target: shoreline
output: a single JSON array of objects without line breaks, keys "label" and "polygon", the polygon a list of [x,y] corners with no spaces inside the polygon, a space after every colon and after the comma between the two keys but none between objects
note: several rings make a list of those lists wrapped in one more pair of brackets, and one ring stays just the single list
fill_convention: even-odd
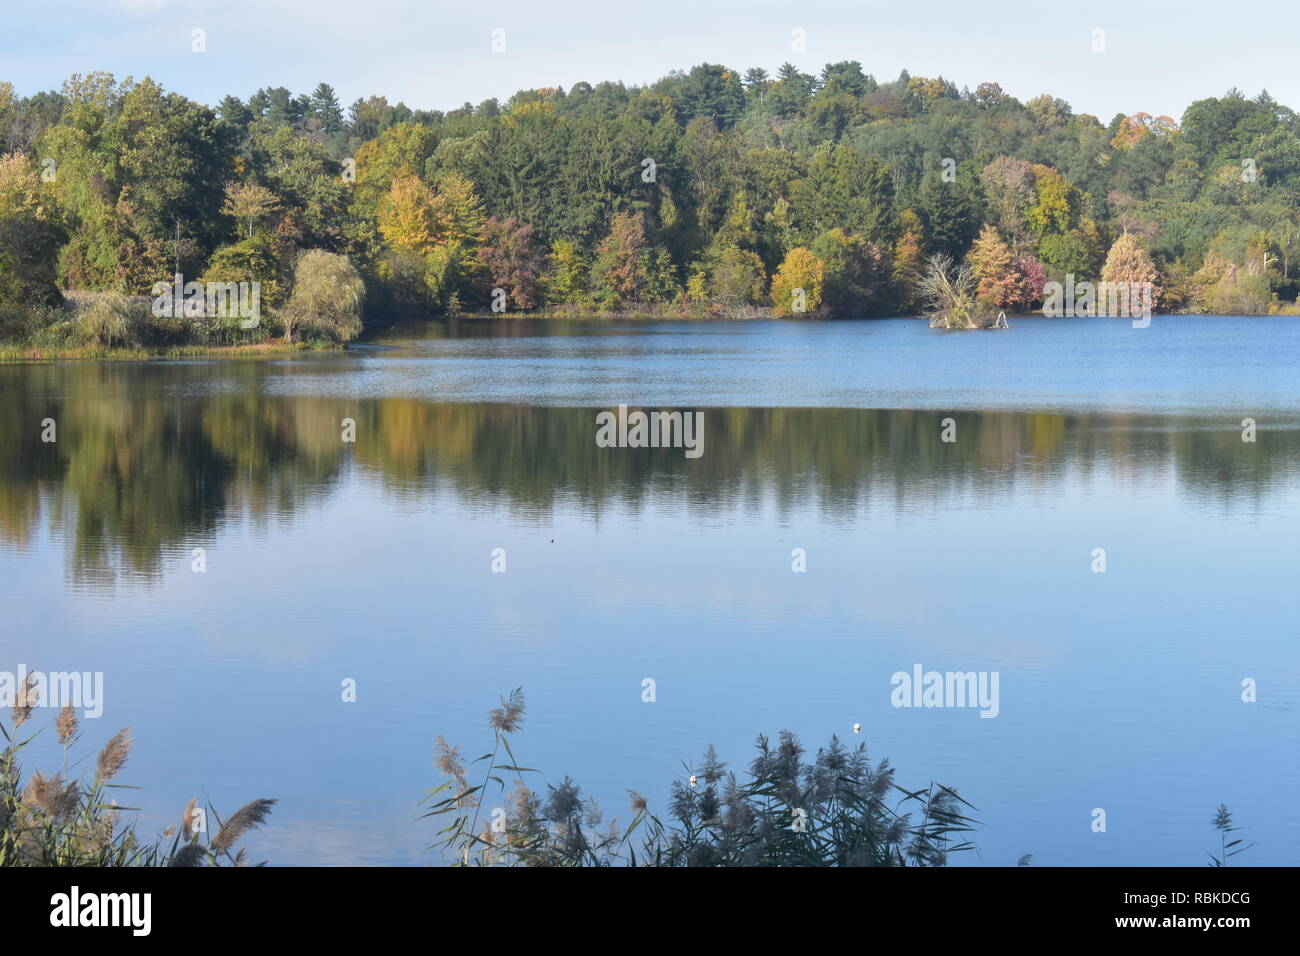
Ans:
[{"label": "shoreline", "polygon": [[[336,344],[272,341],[223,346],[189,345],[114,347],[83,346],[56,348],[0,342],[0,364],[19,364],[35,362],[91,360],[100,361],[136,361],[190,359],[194,358],[246,360],[281,357],[306,353],[344,352],[354,345],[374,345],[363,337],[352,343]],[[423,323],[546,321],[602,322],[717,322],[740,323],[760,321],[802,322],[847,321],[867,322],[893,320],[927,321],[924,316],[908,315],[874,316],[840,316],[812,314],[807,316],[746,314],[732,316],[683,314],[678,312],[576,313],[541,311],[535,312],[468,312],[453,316],[394,316],[389,321],[372,325],[367,331],[381,335],[387,330]],[[1295,318],[1293,313],[1207,313],[1180,311],[1154,314],[1153,318]],[[1033,320],[1056,321],[1063,317],[1045,316],[1040,313],[1018,313],[1006,316],[1009,321]],[[1075,316],[1066,318],[1094,318],[1127,321],[1124,317],[1098,316]],[[940,331],[982,331],[978,329],[935,330]]]},{"label": "shoreline", "polygon": [[[623,312],[560,312],[549,310],[498,313],[468,310],[455,315],[432,315],[425,317],[414,315],[395,316],[390,324],[424,321],[497,320],[640,321],[721,321],[725,322],[776,321],[873,321],[903,319],[927,321],[926,315],[916,314],[861,315],[831,313],[819,311],[802,314],[774,314],[769,310],[747,311],[743,314],[691,313],[669,309],[658,311],[640,309]],[[1152,318],[1183,317],[1299,317],[1300,311],[1248,312],[1204,312],[1192,310],[1152,311]],[[1020,319],[1107,318],[1127,321],[1134,317],[1101,315],[1049,316],[1040,312],[1005,312],[1008,320]]]},{"label": "shoreline", "polygon": [[89,360],[102,361],[134,361],[160,359],[210,358],[229,359],[254,359],[276,357],[301,353],[343,351],[342,347],[327,347],[291,343],[275,342],[220,346],[170,346],[154,348],[135,347],[127,348],[77,347],[71,348],[49,348],[33,346],[0,344],[0,364],[22,364],[32,362]]}]

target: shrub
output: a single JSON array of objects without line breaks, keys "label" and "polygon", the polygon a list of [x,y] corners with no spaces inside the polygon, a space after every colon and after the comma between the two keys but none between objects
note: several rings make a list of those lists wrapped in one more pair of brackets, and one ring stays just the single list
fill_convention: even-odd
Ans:
[{"label": "shrub", "polygon": [[[69,329],[68,312],[65,308],[52,306],[0,306],[0,343],[31,343],[57,335]],[[58,341],[63,342],[64,335]]]},{"label": "shrub", "polygon": [[716,313],[734,313],[763,298],[766,279],[762,262],[758,255],[733,244],[714,243],[709,248],[697,269],[688,281],[688,295],[705,298]]},{"label": "shrub", "polygon": [[473,267],[473,261],[466,247],[457,240],[435,248],[424,261],[423,285],[422,294],[426,304],[454,315],[459,309],[460,291],[468,288]]}]

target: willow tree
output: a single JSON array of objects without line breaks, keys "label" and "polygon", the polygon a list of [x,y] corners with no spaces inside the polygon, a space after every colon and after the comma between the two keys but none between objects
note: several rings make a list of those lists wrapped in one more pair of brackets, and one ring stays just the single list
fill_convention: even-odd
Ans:
[{"label": "willow tree", "polygon": [[347,343],[361,332],[365,288],[359,274],[346,257],[321,250],[308,250],[300,255],[295,266],[293,293],[280,315],[285,331],[285,340],[291,342],[295,329],[318,338]]}]

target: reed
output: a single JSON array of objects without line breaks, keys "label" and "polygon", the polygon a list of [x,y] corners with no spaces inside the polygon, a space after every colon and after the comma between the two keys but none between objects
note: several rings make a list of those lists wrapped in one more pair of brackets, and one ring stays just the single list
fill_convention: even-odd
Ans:
[{"label": "reed", "polygon": [[[952,788],[934,782],[913,790],[899,784],[887,759],[871,762],[865,744],[847,748],[836,736],[810,757],[794,732],[782,731],[775,740],[759,735],[755,755],[742,777],[721,760],[712,746],[672,784],[665,814],[656,815],[645,797],[629,789],[630,823],[622,829],[616,817],[606,823],[601,809],[567,776],[557,785],[547,785],[545,794],[532,790],[523,777],[538,771],[517,765],[511,737],[521,731],[525,707],[522,689],[517,689],[488,715],[494,742],[490,751],[466,766],[457,748],[438,736],[435,765],[448,780],[425,793],[422,819],[442,818],[431,849],[447,863],[462,866],[682,866],[941,867],[955,854],[975,852],[973,806]],[[1209,854],[1216,867],[1253,845],[1229,838],[1236,829],[1226,805],[1220,807],[1212,823],[1221,836],[1220,855]],[[499,804],[484,816],[479,813],[490,793]],[[1015,865],[1030,866],[1032,854],[1023,854]]]},{"label": "reed", "polygon": [[155,840],[142,839],[126,815],[136,810],[119,804],[113,795],[117,790],[134,789],[114,782],[128,761],[133,744],[129,728],[121,729],[101,748],[87,777],[72,776],[79,761],[72,761],[70,751],[82,731],[74,710],[65,707],[55,719],[55,730],[64,750],[64,765],[51,776],[36,770],[25,776],[21,761],[22,753],[41,731],[25,732],[38,701],[24,687],[12,708],[10,726],[0,721],[3,749],[0,753],[0,866],[92,866],[96,867],[248,865],[246,849],[235,850],[235,844],[251,830],[265,822],[275,800],[254,800],[224,822],[210,805],[206,815],[218,825],[217,833],[208,843],[194,823],[198,817],[193,800],[186,809],[180,827],[171,826]]},{"label": "reed", "polygon": [[1211,860],[1210,866],[1217,867],[1227,867],[1229,859],[1256,845],[1254,842],[1247,843],[1241,838],[1229,839],[1230,835],[1241,828],[1234,826],[1232,813],[1225,804],[1220,804],[1211,822],[1212,827],[1220,834],[1220,852],[1218,856],[1208,852]]},{"label": "reed", "polygon": [[[495,739],[491,751],[473,763],[485,765],[476,775],[459,760],[459,750],[439,739],[437,766],[450,779],[426,793],[424,818],[445,818],[432,847],[455,865],[548,866],[943,866],[952,854],[974,850],[972,806],[953,789],[936,783],[912,791],[898,784],[888,760],[871,763],[864,743],[849,749],[836,737],[809,759],[795,734],[783,730],[775,741],[759,736],[756,755],[742,778],[709,747],[698,765],[673,782],[666,816],[655,815],[644,797],[629,790],[631,822],[622,829],[616,817],[606,824],[601,810],[568,776],[541,795],[524,783],[524,774],[537,772],[518,765],[510,738],[522,728],[524,696],[518,688],[488,718]],[[502,801],[478,827],[483,799],[494,791]],[[513,777],[513,790],[507,794],[505,774]]]},{"label": "reed", "polygon": [[[934,782],[913,790],[900,785],[888,760],[871,761],[864,743],[848,748],[836,736],[810,756],[793,732],[757,737],[755,755],[742,775],[729,767],[711,747],[672,784],[665,813],[656,814],[645,797],[630,790],[630,823],[623,829],[617,817],[606,822],[602,809],[569,777],[539,793],[524,781],[538,770],[518,765],[511,739],[522,731],[526,701],[519,687],[488,712],[493,748],[467,765],[458,748],[437,737],[435,766],[448,780],[426,792],[422,819],[442,818],[432,846],[450,864],[464,866],[568,866],[725,867],[748,866],[867,867],[942,867],[956,854],[976,851],[974,807],[952,788]],[[137,811],[116,801],[114,792],[131,788],[115,782],[127,764],[133,745],[129,727],[117,732],[99,751],[88,774],[77,778],[70,751],[82,734],[75,711],[65,707],[53,723],[65,757],[58,772],[24,774],[20,756],[40,731],[25,732],[38,703],[28,687],[18,693],[8,727],[0,720],[0,866],[248,866],[248,853],[238,842],[267,821],[277,801],[255,799],[224,820],[210,804],[203,812],[192,799],[176,824],[152,840],[142,839],[128,815]],[[1256,844],[1231,835],[1239,831],[1227,806],[1221,804],[1211,822],[1220,839],[1219,854],[1208,854],[1217,868]],[[215,822],[210,840],[200,820]],[[1029,866],[1031,856],[1024,854],[1017,865]],[[486,812],[489,794],[499,803]]]}]

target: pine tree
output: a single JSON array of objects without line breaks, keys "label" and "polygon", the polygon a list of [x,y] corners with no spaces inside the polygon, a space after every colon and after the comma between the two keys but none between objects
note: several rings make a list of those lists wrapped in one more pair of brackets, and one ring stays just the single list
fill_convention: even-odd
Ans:
[{"label": "pine tree", "polygon": [[340,105],[334,90],[330,85],[323,82],[317,85],[310,98],[310,115],[319,122],[321,130],[326,133],[334,133],[342,128],[343,116]]}]

